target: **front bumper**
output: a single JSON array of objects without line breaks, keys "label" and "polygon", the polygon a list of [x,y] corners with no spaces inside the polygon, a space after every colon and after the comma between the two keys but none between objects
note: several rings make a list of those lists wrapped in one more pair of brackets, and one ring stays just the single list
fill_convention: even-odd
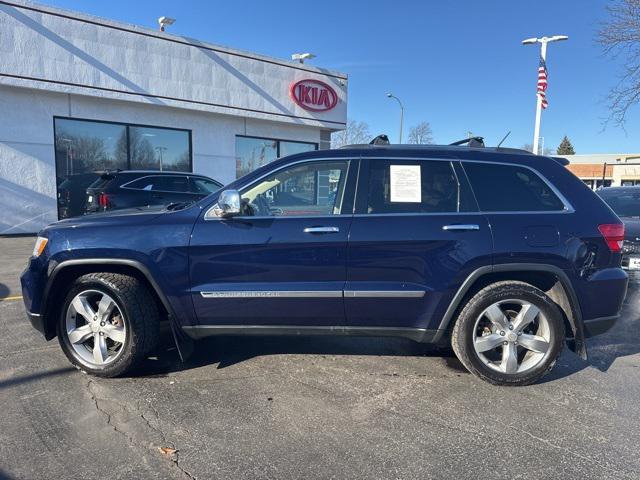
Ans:
[{"label": "front bumper", "polygon": [[33,313],[27,311],[26,313],[29,320],[32,326],[41,333],[46,336],[47,334],[45,327],[44,317],[39,314]]}]

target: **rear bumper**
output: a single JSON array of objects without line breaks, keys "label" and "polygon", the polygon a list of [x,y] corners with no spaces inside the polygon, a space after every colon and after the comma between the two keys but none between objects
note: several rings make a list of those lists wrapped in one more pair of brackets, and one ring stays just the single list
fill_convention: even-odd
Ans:
[{"label": "rear bumper", "polygon": [[584,321],[585,336],[588,338],[605,333],[606,332],[611,329],[618,319],[620,315],[615,315],[607,317],[602,317]]},{"label": "rear bumper", "polygon": [[609,328],[619,315],[626,295],[628,282],[628,274],[621,268],[605,268],[597,271],[585,278],[575,286],[579,298],[585,330],[594,332],[592,336],[603,332],[609,329],[602,326],[596,326],[601,324],[605,325],[610,322]]}]

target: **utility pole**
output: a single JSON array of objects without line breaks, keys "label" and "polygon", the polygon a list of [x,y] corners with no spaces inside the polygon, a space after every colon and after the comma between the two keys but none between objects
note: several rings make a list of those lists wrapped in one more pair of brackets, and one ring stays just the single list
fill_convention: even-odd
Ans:
[{"label": "utility pole", "polygon": [[[541,59],[546,65],[547,44],[551,42],[558,41],[567,40],[569,36],[563,35],[554,35],[556,36],[537,38],[530,38],[522,41],[523,45],[540,43],[541,47],[540,54]],[[532,153],[538,154],[538,150],[540,130],[542,103],[542,98],[540,94],[537,94],[535,123]]]},{"label": "utility pole", "polygon": [[158,146],[154,148],[158,151],[159,157],[159,169],[162,173],[163,169],[163,152],[167,150],[167,147]]}]

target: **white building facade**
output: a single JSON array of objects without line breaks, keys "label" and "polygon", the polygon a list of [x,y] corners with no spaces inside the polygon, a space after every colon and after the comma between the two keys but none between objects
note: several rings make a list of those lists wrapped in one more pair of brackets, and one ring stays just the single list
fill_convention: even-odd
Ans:
[{"label": "white building facade", "polygon": [[0,224],[0,234],[33,233],[58,219],[59,187],[66,181],[80,184],[98,171],[121,169],[154,169],[192,171],[226,183],[282,155],[329,147],[331,132],[345,128],[347,111],[347,78],[344,74],[218,46],[160,32],[18,0],[0,1]]}]

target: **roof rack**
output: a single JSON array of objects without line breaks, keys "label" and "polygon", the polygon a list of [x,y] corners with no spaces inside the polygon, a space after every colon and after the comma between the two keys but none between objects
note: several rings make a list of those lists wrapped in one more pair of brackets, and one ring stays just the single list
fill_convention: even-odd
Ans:
[{"label": "roof rack", "polygon": [[[527,150],[517,148],[505,147],[485,147],[484,138],[479,136],[472,137],[454,142],[448,145],[428,144],[390,144],[386,135],[382,134],[377,136],[368,144],[351,144],[338,147],[340,149],[374,149],[378,148],[393,149],[413,149],[474,148],[480,148],[495,152],[533,155],[533,153]],[[563,164],[566,159],[552,157]]]}]

